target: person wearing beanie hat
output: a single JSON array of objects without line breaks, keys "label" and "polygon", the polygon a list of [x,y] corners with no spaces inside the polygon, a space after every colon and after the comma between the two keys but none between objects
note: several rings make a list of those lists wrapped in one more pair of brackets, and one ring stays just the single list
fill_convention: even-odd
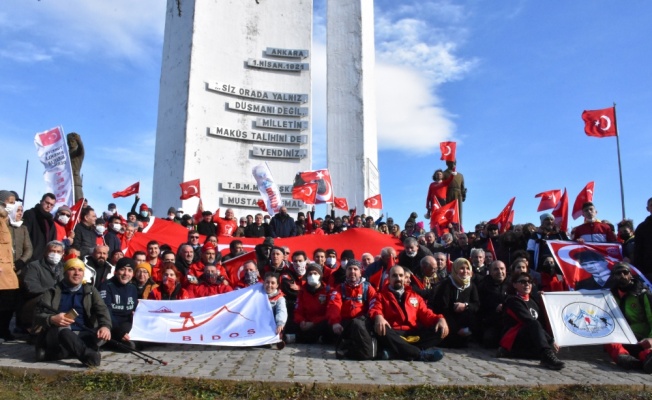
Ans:
[{"label": "person wearing beanie hat", "polygon": [[537,231],[531,234],[528,240],[526,249],[530,255],[530,259],[533,260],[534,266],[532,269],[539,270],[539,267],[547,257],[551,257],[553,255],[545,241],[550,240],[562,240],[566,241],[570,240],[566,232],[560,230],[558,226],[555,223],[555,217],[549,213],[544,213],[540,215],[540,220],[541,224]]},{"label": "person wearing beanie hat", "polygon": [[44,293],[38,306],[33,326],[42,332],[37,339],[35,351],[37,362],[75,357],[85,365],[92,368],[100,366],[101,356],[97,349],[110,339],[112,326],[110,313],[98,290],[91,285],[83,283],[85,267],[84,263],[78,259],[70,259],[64,265],[63,280]]},{"label": "person wearing beanie hat", "polygon": [[131,215],[135,215],[137,221],[142,223],[144,229],[148,225],[152,216],[152,212],[148,205],[144,203],[141,204],[139,208],[139,212],[136,212],[136,206],[140,200],[140,196],[136,195],[135,200],[128,215],[128,217]]},{"label": "person wearing beanie hat", "polygon": [[136,287],[138,291],[138,299],[147,299],[152,289],[158,285],[155,282],[152,277],[152,267],[148,262],[138,263],[134,272],[134,277],[132,282]]},{"label": "person wearing beanie hat", "polygon": [[294,321],[298,327],[297,334],[297,342],[302,343],[316,343],[322,336],[322,343],[330,343],[334,341],[335,336],[328,323],[327,318],[327,310],[329,294],[328,288],[322,280],[323,276],[321,266],[315,263],[311,263],[307,266],[304,278],[307,284],[303,285],[297,296],[296,304],[296,308],[294,312]]},{"label": "person wearing beanie hat", "polygon": [[132,282],[136,262],[132,259],[127,257],[123,257],[116,263],[114,276],[110,279],[102,284],[100,290],[100,294],[107,306],[111,315],[112,326],[111,331],[111,337],[132,348],[135,349],[135,344],[130,341],[129,335],[133,322],[133,315],[138,303],[138,289]]}]

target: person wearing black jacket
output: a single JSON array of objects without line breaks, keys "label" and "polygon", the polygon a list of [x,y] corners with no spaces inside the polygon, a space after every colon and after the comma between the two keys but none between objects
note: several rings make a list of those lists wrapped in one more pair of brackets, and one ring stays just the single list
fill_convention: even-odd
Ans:
[{"label": "person wearing black jacket", "polygon": [[44,256],[47,243],[56,240],[56,229],[53,218],[51,213],[56,203],[56,198],[54,194],[50,193],[46,193],[42,197],[41,201],[32,208],[24,212],[23,218],[24,224],[28,231],[33,250],[32,255],[29,261],[41,260]]},{"label": "person wearing black jacket", "polygon": [[508,288],[510,284],[507,278],[506,265],[501,260],[496,260],[490,265],[489,274],[478,286],[478,293],[480,301],[479,316],[482,339],[481,343],[484,347],[491,348],[497,348],[502,335],[502,318],[503,304],[506,300]]},{"label": "person wearing black jacket", "polygon": [[134,343],[130,341],[129,333],[131,330],[133,322],[133,315],[138,303],[138,288],[132,283],[133,273],[135,262],[131,258],[123,257],[118,262],[116,266],[115,275],[110,279],[102,284],[100,291],[100,295],[104,301],[110,313],[112,326],[111,331],[111,337],[123,343],[132,348],[135,348]]}]

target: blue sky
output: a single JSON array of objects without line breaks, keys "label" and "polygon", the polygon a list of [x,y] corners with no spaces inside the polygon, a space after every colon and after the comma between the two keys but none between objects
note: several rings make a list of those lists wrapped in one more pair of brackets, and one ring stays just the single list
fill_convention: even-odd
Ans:
[{"label": "blue sky", "polygon": [[[622,3],[603,1],[410,1],[376,0],[376,62],[380,177],[385,210],[402,224],[412,210],[424,214],[425,197],[433,170],[440,167],[438,143],[445,140],[458,141],[458,169],[465,177],[469,197],[464,204],[464,224],[468,231],[477,222],[495,217],[511,197],[515,195],[515,223],[538,222],[536,192],[567,187],[571,204],[580,189],[590,180],[595,180],[595,201],[600,217],[617,222],[621,216],[616,140],[589,138],[583,133],[582,110],[605,108],[617,102],[627,216],[638,224],[648,215],[644,204],[650,196],[644,171],[649,170],[652,153],[648,119],[652,105],[652,42],[652,26],[643,16],[652,13],[652,4],[646,2]],[[65,2],[8,0],[0,13],[0,126],[4,151],[5,172],[0,175],[0,188],[22,191],[26,160],[30,161],[26,205],[31,208],[43,192],[42,168],[32,143],[34,134],[58,125],[81,134],[88,152],[82,169],[86,194],[96,209],[105,209],[112,193],[140,179],[142,200],[150,204],[165,6],[162,0],[95,2],[72,0]],[[325,167],[324,99],[325,61],[325,1],[316,0],[313,59],[313,101],[314,168]],[[120,211],[128,211],[132,198],[117,201]]]}]

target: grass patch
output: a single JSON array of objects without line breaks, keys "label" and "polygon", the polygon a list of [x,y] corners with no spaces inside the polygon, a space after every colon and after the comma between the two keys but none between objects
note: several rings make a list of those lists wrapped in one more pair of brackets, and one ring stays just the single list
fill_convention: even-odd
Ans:
[{"label": "grass patch", "polygon": [[652,400],[652,394],[646,387],[573,385],[548,387],[488,386],[437,386],[425,385],[411,386],[347,388],[322,384],[281,384],[254,382],[236,382],[201,379],[177,378],[92,372],[67,373],[49,375],[6,369],[0,369],[0,391],[4,400],[41,398],[73,400],[78,399],[134,399],[144,400],[175,399],[351,399],[361,400],[370,399],[471,399],[567,399],[584,400],[623,399]]}]

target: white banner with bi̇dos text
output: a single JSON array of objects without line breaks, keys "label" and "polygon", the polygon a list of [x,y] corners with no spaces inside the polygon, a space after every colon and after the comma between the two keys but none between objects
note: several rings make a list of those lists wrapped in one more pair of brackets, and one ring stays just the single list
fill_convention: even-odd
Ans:
[{"label": "white banner with bi\u0307dos text", "polygon": [[246,288],[208,297],[185,300],[139,300],[130,334],[132,340],[163,343],[197,344],[223,346],[255,346],[281,342],[276,332],[276,326],[273,313],[267,296],[260,283]]},{"label": "white banner with bi\u0307dos text", "polygon": [[584,290],[582,291],[560,292],[551,292],[543,293],[542,296],[556,343],[560,346],[594,345],[612,343],[636,344],[637,340],[614,298],[609,290]]}]

